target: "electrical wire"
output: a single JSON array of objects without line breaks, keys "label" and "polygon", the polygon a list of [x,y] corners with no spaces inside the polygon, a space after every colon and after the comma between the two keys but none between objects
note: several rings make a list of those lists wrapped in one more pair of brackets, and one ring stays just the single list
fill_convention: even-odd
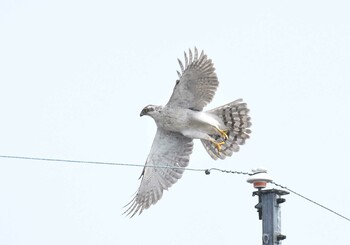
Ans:
[{"label": "electrical wire", "polygon": [[[18,156],[4,155],[0,155],[0,158],[11,159],[28,160],[39,161],[54,162],[77,163],[106,165],[110,165],[130,167],[137,167],[160,168],[183,169],[187,171],[192,171],[203,172],[208,176],[212,171],[216,171],[224,173],[237,174],[246,175],[250,176],[258,173],[252,173],[240,171],[226,170],[217,168],[203,169],[192,168],[172,166],[149,165],[122,163],[111,162],[93,161],[72,160],[64,159],[44,158],[34,157]],[[275,182],[270,182],[276,186],[286,190],[314,204],[342,218],[350,222],[350,218],[347,217],[309,198],[287,187],[282,185]]]},{"label": "electrical wire", "polygon": [[120,166],[133,167],[137,167],[158,168],[165,168],[178,169],[182,169],[190,171],[199,171],[204,172],[208,169],[200,169],[183,167],[171,166],[150,165],[144,166],[146,165],[138,164],[122,163],[112,162],[92,161],[74,160],[62,159],[46,158],[32,157],[20,156],[0,155],[0,158],[14,159],[27,160],[41,161],[54,162],[76,163],[87,164],[111,165]]},{"label": "electrical wire", "polygon": [[332,213],[348,221],[350,221],[350,219],[327,207],[317,202],[312,200],[313,199],[308,198],[301,194],[297,192],[292,190],[289,188],[285,186],[283,186],[275,182],[270,182],[274,185],[289,191],[290,192],[312,203],[326,210],[327,210]]}]

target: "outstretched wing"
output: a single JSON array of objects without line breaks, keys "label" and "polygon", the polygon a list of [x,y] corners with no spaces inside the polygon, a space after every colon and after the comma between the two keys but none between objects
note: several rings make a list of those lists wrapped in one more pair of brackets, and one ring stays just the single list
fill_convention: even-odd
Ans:
[{"label": "outstretched wing", "polygon": [[210,103],[215,93],[219,83],[212,61],[206,57],[208,56],[202,52],[198,58],[198,51],[195,47],[194,52],[194,57],[191,52],[193,51],[189,50],[189,58],[185,52],[185,67],[180,60],[178,60],[181,68],[181,74],[178,70],[179,79],[176,83],[173,93],[167,105],[200,111],[209,103]]},{"label": "outstretched wing", "polygon": [[154,140],[144,168],[142,174],[142,178],[140,186],[135,196],[128,205],[128,209],[123,213],[133,216],[137,213],[141,214],[143,210],[148,208],[153,204],[158,203],[156,202],[162,198],[163,190],[166,190],[174,184],[177,180],[181,178],[184,171],[184,167],[188,166],[190,155],[192,153],[193,145],[192,139],[186,137],[178,133],[168,131],[158,128],[156,135]]}]

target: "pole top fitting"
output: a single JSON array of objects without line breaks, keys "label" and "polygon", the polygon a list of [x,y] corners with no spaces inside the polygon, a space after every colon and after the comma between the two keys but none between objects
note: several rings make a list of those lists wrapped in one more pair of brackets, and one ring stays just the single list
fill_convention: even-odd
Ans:
[{"label": "pole top fitting", "polygon": [[253,174],[247,179],[248,184],[249,183],[252,183],[255,189],[256,188],[258,189],[265,188],[267,184],[272,182],[272,178],[267,174],[267,170],[263,168],[252,169]]}]

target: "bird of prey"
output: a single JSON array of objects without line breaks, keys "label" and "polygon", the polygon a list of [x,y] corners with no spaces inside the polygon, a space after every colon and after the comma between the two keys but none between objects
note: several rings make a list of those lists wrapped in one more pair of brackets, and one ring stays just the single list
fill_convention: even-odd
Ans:
[{"label": "bird of prey", "polygon": [[169,101],[165,106],[148,105],[141,112],[140,116],[146,115],[153,118],[157,126],[157,131],[149,154],[142,172],[140,186],[134,197],[127,205],[127,209],[124,213],[133,217],[136,213],[140,214],[146,209],[155,204],[161,199],[164,190],[166,190],[181,178],[185,168],[188,164],[193,148],[193,139],[200,139],[208,154],[214,159],[224,159],[239,150],[239,145],[244,144],[250,133],[249,127],[251,126],[247,105],[240,99],[208,111],[203,111],[204,107],[211,102],[219,84],[213,63],[202,50],[200,55],[195,47],[193,53],[190,49],[188,53],[184,53],[184,64],[178,59],[181,71],[177,71],[179,78],[176,83]]}]

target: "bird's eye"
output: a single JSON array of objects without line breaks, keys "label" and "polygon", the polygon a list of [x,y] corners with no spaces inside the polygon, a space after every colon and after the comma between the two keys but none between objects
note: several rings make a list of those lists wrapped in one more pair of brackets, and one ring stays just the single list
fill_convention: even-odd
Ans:
[{"label": "bird's eye", "polygon": [[176,80],[176,85],[178,85],[180,81],[181,80]]}]

